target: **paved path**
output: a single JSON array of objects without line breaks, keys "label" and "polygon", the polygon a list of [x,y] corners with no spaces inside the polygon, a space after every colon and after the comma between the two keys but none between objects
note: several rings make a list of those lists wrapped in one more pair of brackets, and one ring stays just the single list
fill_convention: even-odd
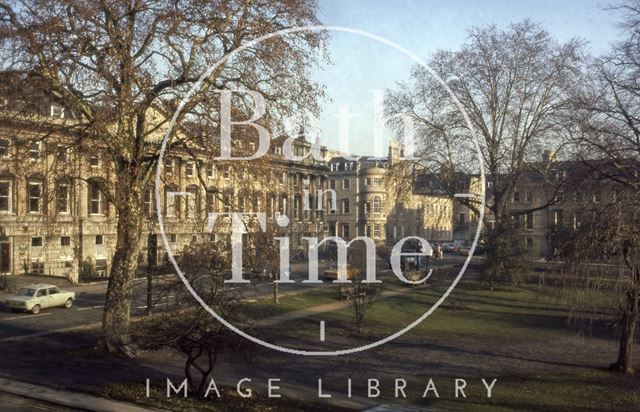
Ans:
[{"label": "paved path", "polygon": [[[301,310],[289,312],[286,313],[265,318],[255,324],[257,326],[271,326],[288,321],[300,319],[319,314],[331,312],[346,308],[352,306],[351,300],[340,301],[311,307]],[[375,298],[378,299],[400,295],[413,290],[407,286],[406,288],[382,292]]]}]

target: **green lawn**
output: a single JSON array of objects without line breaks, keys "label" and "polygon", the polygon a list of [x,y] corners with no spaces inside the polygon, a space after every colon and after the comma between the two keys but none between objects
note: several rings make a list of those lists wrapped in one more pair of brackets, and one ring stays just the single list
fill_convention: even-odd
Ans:
[{"label": "green lawn", "polygon": [[[417,370],[403,375],[411,385],[424,388],[425,375],[443,381],[438,387],[442,398],[428,400],[426,404],[448,410],[636,410],[640,402],[640,379],[607,372],[604,368],[616,355],[616,343],[613,331],[599,328],[595,336],[581,335],[567,321],[571,305],[567,295],[551,288],[539,290],[535,285],[496,291],[488,291],[478,281],[463,281],[432,316],[385,349],[396,362],[405,358]],[[444,287],[431,286],[411,289],[406,293],[377,300],[366,316],[366,338],[355,336],[353,324],[353,308],[349,307],[322,315],[331,337],[326,344],[340,348],[381,338],[412,322],[440,297]],[[336,293],[327,288],[284,298],[278,309],[269,301],[256,302],[251,310],[261,313],[282,313],[336,300]],[[318,315],[289,322],[286,326],[274,329],[285,342],[317,342]],[[499,380],[490,401],[481,396],[482,385],[470,386],[467,401],[453,398],[453,378],[463,375],[473,379],[496,376]],[[420,393],[409,395],[411,402],[425,405]],[[334,372],[339,376],[341,366],[337,361]],[[461,371],[452,375],[450,368]],[[380,370],[386,370],[381,362]]]}]

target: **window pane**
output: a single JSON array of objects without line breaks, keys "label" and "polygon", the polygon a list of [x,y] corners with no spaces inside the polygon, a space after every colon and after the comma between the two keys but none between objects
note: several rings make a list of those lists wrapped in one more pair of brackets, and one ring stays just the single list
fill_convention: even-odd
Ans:
[{"label": "window pane", "polygon": [[165,202],[166,208],[165,212],[167,216],[171,217],[175,216],[176,212],[177,196],[172,192],[175,192],[175,189],[171,188],[167,188],[165,191]]},{"label": "window pane", "polygon": [[29,196],[28,203],[30,213],[40,213],[41,195],[41,183],[36,182],[32,182],[28,184],[28,192]]},{"label": "window pane", "polygon": [[40,156],[40,143],[38,142],[32,142],[30,146],[29,155],[29,157],[33,160],[37,160]]},{"label": "window pane", "polygon": [[11,206],[11,182],[7,181],[0,181],[0,211],[5,212],[11,212],[10,204]]},{"label": "window pane", "polygon": [[8,156],[9,152],[9,141],[6,139],[0,139],[0,157]]},{"label": "window pane", "polygon": [[90,187],[90,214],[101,214],[100,205],[101,196],[99,188],[97,183],[92,183]]},{"label": "window pane", "polygon": [[69,213],[69,185],[64,183],[58,185],[57,198],[57,209],[59,213]]}]

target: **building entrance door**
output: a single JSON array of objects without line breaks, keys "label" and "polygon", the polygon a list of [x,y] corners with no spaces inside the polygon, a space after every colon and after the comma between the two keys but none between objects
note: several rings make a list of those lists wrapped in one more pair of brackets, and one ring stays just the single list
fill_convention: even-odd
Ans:
[{"label": "building entrance door", "polygon": [[11,263],[10,242],[0,242],[0,273],[9,273],[11,270]]}]

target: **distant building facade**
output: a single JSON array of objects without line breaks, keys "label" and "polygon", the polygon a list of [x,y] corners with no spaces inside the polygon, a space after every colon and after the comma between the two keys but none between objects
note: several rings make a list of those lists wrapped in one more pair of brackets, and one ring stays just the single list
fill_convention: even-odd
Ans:
[{"label": "distant building facade", "polygon": [[368,236],[378,244],[394,243],[405,237],[412,236],[420,236],[430,241],[451,241],[452,231],[453,199],[444,192],[425,185],[426,179],[416,178],[425,175],[411,169],[411,162],[404,160],[400,148],[392,143],[389,148],[389,155],[383,158],[377,157],[363,156],[352,159],[344,156],[334,157],[329,162],[329,188],[335,190],[337,207],[335,211],[329,211],[327,218],[329,236],[339,236],[345,239],[352,239],[359,236]]},{"label": "distant building facade", "polygon": [[[109,189],[118,184],[118,177],[104,147],[96,147],[95,140],[85,145],[82,140],[50,127],[72,114],[53,102],[42,100],[37,122],[24,121],[25,117],[13,116],[11,105],[4,106],[0,123],[0,273],[63,276],[77,281],[80,273],[88,270],[100,276],[108,275],[116,241],[117,210],[108,197]],[[161,265],[168,261],[157,218],[157,207],[161,208],[165,232],[172,252],[177,255],[186,247],[208,236],[214,236],[216,241],[224,241],[230,229],[230,218],[222,216],[217,219],[211,235],[208,230],[210,213],[248,212],[266,212],[268,228],[276,227],[276,219],[281,215],[289,216],[290,222],[283,230],[291,239],[291,250],[303,253],[302,238],[308,236],[322,238],[326,235],[325,211],[328,206],[327,196],[320,205],[315,195],[328,187],[328,167],[326,161],[307,156],[297,161],[288,160],[283,153],[284,138],[273,139],[265,162],[256,167],[240,162],[212,162],[204,152],[177,150],[167,153],[162,163],[160,202],[156,202],[153,183],[144,191],[145,240],[139,263]],[[311,144],[301,137],[290,142],[292,152],[301,158],[311,150]],[[321,155],[326,155],[326,148],[320,148]],[[305,199],[310,204],[304,208]]]},{"label": "distant building facade", "polygon": [[[282,153],[286,138],[273,139],[264,163],[258,167],[234,162],[212,162],[204,152],[177,150],[168,153],[163,160],[160,199],[157,206],[152,184],[144,192],[145,240],[140,265],[166,263],[166,252],[157,220],[157,207],[161,208],[165,230],[172,252],[177,253],[207,235],[209,213],[266,212],[268,227],[275,228],[278,217],[287,215],[289,222],[283,230],[290,238],[292,255],[305,257],[307,246],[304,237],[338,236],[347,240],[366,235],[379,244],[393,244],[406,236],[420,236],[432,242],[471,241],[475,235],[478,223],[477,214],[439,187],[436,179],[404,160],[400,148],[392,143],[385,158],[336,156],[324,147],[320,148],[322,161],[308,155],[313,146],[302,137],[287,140],[298,160],[290,160]],[[76,281],[81,271],[90,269],[101,276],[107,276],[116,241],[117,211],[104,189],[118,185],[118,177],[104,148],[57,130],[54,125],[74,114],[54,102],[43,100],[38,107],[40,123],[34,124],[5,115],[16,108],[5,100],[0,111],[0,273],[16,274],[29,273],[68,277]],[[543,159],[545,173],[533,167],[522,177],[510,199],[509,214],[522,230],[522,238],[533,257],[551,257],[554,253],[554,242],[560,231],[577,230],[586,213],[594,213],[599,206],[616,198],[616,185],[602,185],[591,168],[577,162],[558,162],[548,158]],[[461,176],[459,192],[480,196],[480,183],[478,176]],[[219,218],[214,228],[214,236],[227,238],[229,218]],[[491,226],[491,216],[487,213],[486,223]]]}]

